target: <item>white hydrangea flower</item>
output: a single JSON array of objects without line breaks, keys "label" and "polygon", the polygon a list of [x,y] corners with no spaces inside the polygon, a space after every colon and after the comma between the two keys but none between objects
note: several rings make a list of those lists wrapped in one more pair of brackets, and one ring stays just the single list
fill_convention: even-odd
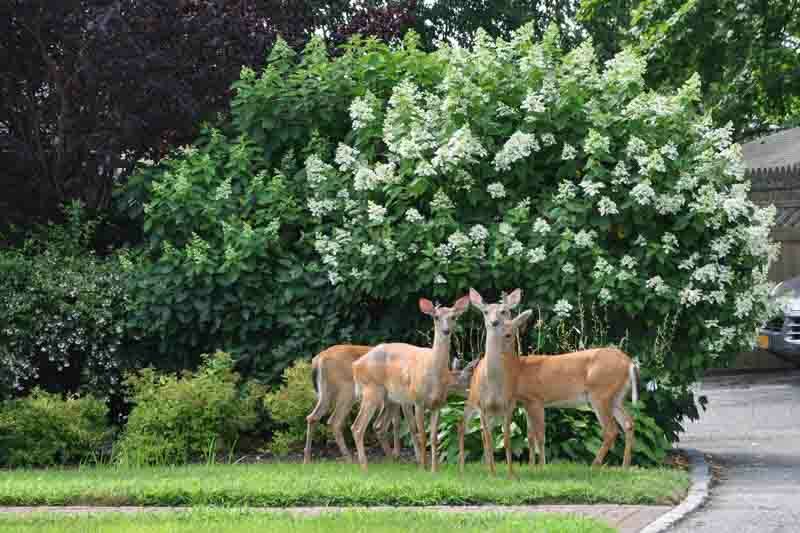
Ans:
[{"label": "white hydrangea flower", "polygon": [[505,143],[500,151],[495,155],[494,162],[495,169],[499,172],[508,170],[511,166],[515,162],[529,157],[531,153],[539,150],[540,148],[535,136],[536,135],[525,133],[517,130]]},{"label": "white hydrangea flower", "polygon": [[662,236],[661,240],[662,244],[662,248],[665,253],[668,254],[675,252],[678,248],[678,242],[677,238],[673,233],[669,232],[665,232]]},{"label": "white hydrangea flower", "polygon": [[307,205],[313,217],[320,218],[336,209],[336,202],[332,199],[323,199],[309,198],[307,201]]},{"label": "white hydrangea flower", "polygon": [[710,283],[716,281],[718,278],[719,274],[717,265],[713,263],[709,263],[695,270],[691,275],[691,279],[703,283]]},{"label": "white hydrangea flower", "polygon": [[366,243],[361,245],[360,251],[363,256],[368,257],[373,257],[378,255],[380,249],[375,244]]},{"label": "white hydrangea flower", "polygon": [[634,242],[634,245],[637,246],[643,247],[647,245],[647,241],[645,237],[644,236],[640,234]]},{"label": "white hydrangea flower", "polygon": [[336,285],[342,281],[342,277],[336,272],[334,271],[330,271],[329,270],[328,275],[329,280],[332,285]]},{"label": "white hydrangea flower", "polygon": [[556,144],[557,142],[556,138],[554,134],[549,132],[541,135],[541,141],[544,146],[551,146]]},{"label": "white hydrangea flower", "polygon": [[645,154],[648,150],[647,144],[641,139],[635,136],[631,136],[628,143],[625,151],[628,155],[632,157]]},{"label": "white hydrangea flower", "polygon": [[691,191],[697,187],[699,179],[694,175],[682,174],[679,178],[675,186],[676,192]]},{"label": "white hydrangea flower", "polygon": [[612,182],[613,185],[623,185],[629,183],[629,178],[630,176],[629,171],[624,161],[620,160],[617,164],[612,172],[613,177]]},{"label": "white hydrangea flower", "polygon": [[567,262],[562,267],[562,272],[565,274],[569,275],[573,275],[575,272],[575,267],[573,263]]},{"label": "white hydrangea flower", "polygon": [[546,252],[544,247],[540,246],[535,248],[528,251],[527,256],[528,261],[532,264],[538,263],[542,261],[546,258]]},{"label": "white hydrangea flower", "polygon": [[643,78],[646,71],[646,60],[627,47],[621,51],[605,63],[605,69],[603,73],[603,81],[608,85],[627,85],[633,83],[642,86],[644,83]]},{"label": "white hydrangea flower", "polygon": [[604,304],[610,302],[613,298],[611,293],[609,289],[605,287],[603,287],[599,292],[598,297],[600,301]]},{"label": "white hydrangea flower", "polygon": [[549,224],[545,219],[541,218],[537,218],[533,225],[533,232],[544,235],[550,232],[551,228]]},{"label": "white hydrangea flower", "polygon": [[554,311],[558,317],[563,319],[568,317],[573,308],[573,306],[565,299],[559,299],[556,303],[553,308]]},{"label": "white hydrangea flower", "polygon": [[477,162],[479,158],[485,157],[487,152],[478,139],[473,134],[468,126],[463,126],[452,135],[448,141],[437,149],[431,163],[434,168],[451,169],[464,163],[468,164]]},{"label": "white hydrangea flower", "polygon": [[523,243],[516,239],[511,242],[511,244],[506,254],[510,257],[514,257],[523,255],[525,249]]},{"label": "white hydrangea flower", "polygon": [[506,236],[511,237],[515,235],[516,231],[513,226],[504,222],[499,224],[499,233]]},{"label": "white hydrangea flower", "polygon": [[602,189],[605,188],[605,184],[601,182],[595,182],[588,178],[584,178],[579,185],[583,190],[584,194],[589,197],[593,197],[599,194]]},{"label": "white hydrangea flower", "polygon": [[437,210],[445,210],[454,209],[455,206],[451,199],[442,190],[438,190],[435,194],[433,199],[430,204],[432,209]]},{"label": "white hydrangea flower", "polygon": [[644,179],[643,181],[634,186],[630,193],[635,202],[640,205],[647,205],[651,204],[656,195],[655,191],[652,187],[650,179]]},{"label": "white hydrangea flower", "polygon": [[376,224],[380,224],[384,222],[387,211],[385,207],[371,201],[368,201],[367,215],[369,222]]},{"label": "white hydrangea flower", "polygon": [[339,143],[335,156],[335,161],[339,167],[339,171],[346,172],[353,170],[357,163],[357,159],[359,155],[359,151],[343,143]]},{"label": "white hydrangea flower", "polygon": [[680,262],[678,266],[679,270],[683,270],[692,271],[695,267],[697,261],[698,261],[700,256],[699,253],[695,252],[688,258]]},{"label": "white hydrangea flower", "polygon": [[674,160],[678,158],[678,153],[676,145],[671,140],[661,148],[661,153],[670,160]]},{"label": "white hydrangea flower", "polygon": [[669,291],[669,287],[664,281],[661,276],[654,276],[647,280],[646,285],[647,288],[654,291],[659,296],[667,294]]},{"label": "white hydrangea flower", "polygon": [[497,107],[496,113],[496,117],[500,118],[504,118],[512,116],[516,114],[515,110],[506,104],[502,102],[500,102]]},{"label": "white hydrangea flower", "polygon": [[420,214],[418,210],[414,208],[408,208],[405,213],[405,218],[408,222],[413,223],[420,223],[425,221],[424,217]]},{"label": "white hydrangea flower", "polygon": [[577,151],[574,147],[569,144],[565,143],[563,147],[562,155],[561,156],[562,160],[574,160],[577,155]]},{"label": "white hydrangea flower", "polygon": [[601,215],[604,216],[616,214],[620,214],[616,203],[607,196],[603,196],[598,203],[598,209]]},{"label": "white hydrangea flower", "polygon": [[559,183],[558,192],[555,196],[554,199],[558,202],[562,203],[570,200],[575,198],[576,196],[577,187],[571,182],[566,180],[564,180]]},{"label": "white hydrangea flower", "polygon": [[608,153],[610,148],[610,139],[594,129],[590,129],[584,143],[584,152],[594,155],[600,155]]},{"label": "white hydrangea flower", "polygon": [[439,274],[437,274],[434,279],[434,283],[437,284],[445,284],[447,283],[446,279],[443,275]]},{"label": "white hydrangea flower", "polygon": [[482,243],[489,237],[489,232],[483,225],[477,224],[471,228],[469,235],[472,239],[477,242]]},{"label": "white hydrangea flower", "polygon": [[505,198],[507,193],[505,188],[503,184],[499,182],[493,182],[487,186],[487,191],[493,199],[498,199]]},{"label": "white hydrangea flower", "polygon": [[333,169],[330,165],[322,161],[319,156],[313,154],[306,159],[305,168],[306,166],[306,178],[312,189],[316,189],[326,182],[327,176]]},{"label": "white hydrangea flower", "polygon": [[529,90],[523,101],[521,108],[529,113],[544,113],[546,110],[546,103],[545,98],[542,92],[538,91]]},{"label": "white hydrangea flower", "polygon": [[623,268],[627,268],[631,269],[635,268],[638,263],[637,259],[629,255],[626,255],[621,259],[620,264]]},{"label": "white hydrangea flower", "polygon": [[582,248],[589,248],[593,246],[594,240],[597,236],[597,232],[593,230],[586,231],[588,230],[580,229],[575,235],[575,243],[577,247]]},{"label": "white hydrangea flower", "polygon": [[458,231],[448,236],[448,244],[455,249],[462,253],[467,252],[471,245],[471,239],[465,234],[459,231]]},{"label": "white hydrangea flower", "polygon": [[703,295],[701,290],[693,288],[690,284],[682,290],[680,294],[680,299],[681,305],[685,306],[690,307],[695,305],[701,301]]},{"label": "white hydrangea flower", "polygon": [[685,203],[685,197],[681,194],[661,194],[663,195],[658,195],[654,203],[655,208],[658,213],[663,215],[666,214],[673,214],[679,212],[681,208]]},{"label": "white hydrangea flower", "polygon": [[596,279],[603,279],[613,274],[614,269],[612,265],[603,257],[599,257],[595,263],[593,271],[593,277]]},{"label": "white hydrangea flower", "polygon": [[369,97],[370,93],[368,91],[368,96],[362,97],[357,97],[353,100],[349,109],[353,130],[360,130],[368,125],[376,119],[375,111]]}]

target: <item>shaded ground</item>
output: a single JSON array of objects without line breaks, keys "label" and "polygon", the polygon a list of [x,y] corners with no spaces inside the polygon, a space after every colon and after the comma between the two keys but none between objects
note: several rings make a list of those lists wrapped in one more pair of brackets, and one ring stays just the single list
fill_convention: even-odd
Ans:
[{"label": "shaded ground", "polygon": [[755,374],[740,376],[720,376],[709,378],[699,387],[699,393],[709,397],[708,409],[697,423],[689,423],[681,444],[711,454],[719,469],[721,481],[713,488],[710,503],[672,530],[681,533],[725,532],[748,533],[800,532],[800,371],[787,371],[779,373]]}]

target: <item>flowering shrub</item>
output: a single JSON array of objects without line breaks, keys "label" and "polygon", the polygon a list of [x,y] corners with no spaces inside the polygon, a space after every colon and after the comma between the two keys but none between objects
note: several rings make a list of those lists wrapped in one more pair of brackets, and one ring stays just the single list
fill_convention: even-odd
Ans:
[{"label": "flowering shrub", "polygon": [[[242,348],[242,359],[278,370],[294,357],[359,334],[359,341],[411,339],[423,320],[412,311],[414,298],[423,293],[448,302],[472,285],[495,291],[520,286],[555,330],[579,329],[579,310],[593,308],[607,322],[606,342],[620,343],[641,362],[647,411],[674,437],[682,415],[696,413],[689,386],[707,367],[726,363],[730,354],[749,345],[766,310],[767,270],[778,249],[768,238],[775,212],[750,203],[739,146],[732,143],[729,126],[715,127],[699,108],[699,78],[695,75],[671,95],[645,90],[645,61],[628,49],[599,66],[589,40],[565,56],[553,28],[541,42],[533,42],[527,25],[507,40],[492,40],[479,31],[474,50],[445,46],[430,54],[420,51],[413,33],[396,49],[374,42],[355,41],[341,57],[330,59],[317,39],[298,57],[279,42],[262,73],[243,69],[226,131],[211,129],[192,147],[142,173],[130,195],[143,199],[152,257],[140,284],[141,322],[162,333],[165,347],[223,343]],[[545,352],[560,351],[559,335],[543,335],[534,327],[524,344]]]},{"label": "flowering shrub", "polygon": [[96,257],[90,250],[88,244],[94,225],[85,221],[80,206],[74,203],[68,210],[68,222],[63,226],[53,226],[32,236],[21,249],[0,250],[0,398],[19,394],[37,385],[54,392],[77,391],[79,387],[103,396],[111,393],[120,385],[121,372],[132,364],[125,350],[126,280],[115,258],[103,259]]}]

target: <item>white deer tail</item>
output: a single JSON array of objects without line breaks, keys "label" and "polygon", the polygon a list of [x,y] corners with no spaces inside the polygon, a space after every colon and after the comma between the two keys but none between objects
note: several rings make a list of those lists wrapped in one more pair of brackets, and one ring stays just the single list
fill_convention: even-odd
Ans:
[{"label": "white deer tail", "polygon": [[638,401],[638,392],[639,370],[638,366],[632,361],[629,367],[629,381],[631,386],[632,396],[632,402],[635,406]]}]

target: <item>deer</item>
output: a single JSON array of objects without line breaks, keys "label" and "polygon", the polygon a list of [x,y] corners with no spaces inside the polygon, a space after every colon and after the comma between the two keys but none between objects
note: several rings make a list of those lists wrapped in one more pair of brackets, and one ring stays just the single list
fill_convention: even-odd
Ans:
[{"label": "deer", "polygon": [[[502,362],[503,376],[512,376],[512,391],[510,395],[515,403],[521,403],[527,417],[529,444],[532,448],[528,459],[534,464],[534,451],[538,452],[540,465],[546,464],[545,443],[545,407],[578,407],[587,404],[591,406],[603,430],[603,442],[593,461],[594,466],[601,466],[619,434],[618,424],[624,429],[625,445],[622,467],[629,467],[635,441],[633,420],[622,404],[631,390],[633,405],[638,402],[639,367],[622,351],[613,347],[596,348],[558,355],[532,355],[517,357],[513,353],[515,335],[533,313],[529,309],[512,320],[504,307],[513,306],[518,299],[513,293],[504,299],[503,304],[485,305],[477,292],[470,294],[472,304],[484,313],[489,338],[489,323],[495,324],[494,334],[501,333],[500,350],[505,356],[494,360]],[[471,378],[470,395],[486,374],[479,363]],[[463,427],[459,427],[460,468],[463,472]],[[510,451],[506,440],[506,455],[511,470]],[[465,407],[464,424],[468,413]],[[468,405],[474,406],[475,402],[468,401]],[[492,462],[489,467],[494,471]]]},{"label": "deer", "polygon": [[409,418],[409,426],[413,426],[412,437],[417,439],[420,452],[420,464],[423,470],[427,468],[424,416],[426,411],[430,411],[431,471],[436,473],[438,460],[438,426],[439,410],[445,403],[455,378],[449,369],[451,334],[455,321],[469,308],[469,296],[464,296],[456,301],[451,308],[436,306],[427,298],[420,298],[418,303],[420,311],[432,317],[434,324],[433,348],[425,348],[403,343],[388,343],[378,345],[353,364],[353,375],[361,402],[360,409],[351,429],[356,443],[359,462],[363,471],[368,469],[364,443],[365,430],[375,413],[384,410],[388,402],[401,404],[408,419],[410,414],[410,406],[414,406],[414,424]]},{"label": "deer", "polygon": [[[348,448],[343,433],[343,427],[346,419],[356,402],[355,387],[352,364],[372,349],[372,346],[343,344],[329,347],[312,358],[312,370],[311,377],[317,398],[316,405],[307,417],[307,430],[304,454],[304,464],[310,464],[313,435],[318,422],[333,408],[333,412],[328,421],[342,456],[349,462],[353,462],[353,457]],[[386,408],[373,424],[380,444],[386,456],[397,460],[400,454],[399,431],[401,405],[388,401]],[[450,392],[465,396],[476,361],[461,370],[461,361],[456,359],[450,372],[449,386]],[[390,421],[394,431],[393,448],[389,448],[387,434]],[[412,438],[416,460],[420,461],[417,438]],[[413,414],[409,410],[405,415],[412,433]]]}]

